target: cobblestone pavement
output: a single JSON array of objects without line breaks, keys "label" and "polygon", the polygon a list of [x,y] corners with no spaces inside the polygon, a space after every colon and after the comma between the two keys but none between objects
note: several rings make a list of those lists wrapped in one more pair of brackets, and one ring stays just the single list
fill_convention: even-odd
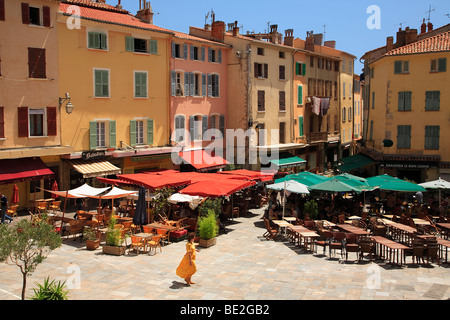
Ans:
[{"label": "cobblestone pavement", "polygon": [[[220,235],[215,246],[208,248],[200,248],[197,257],[198,272],[193,276],[194,285],[186,286],[183,279],[176,276],[175,271],[185,252],[186,241],[166,245],[155,255],[141,254],[137,256],[133,253],[117,256],[102,254],[101,249],[88,252],[80,241],[65,240],[62,247],[52,252],[28,280],[27,297],[31,297],[36,282],[42,283],[47,276],[57,280],[64,280],[69,287],[69,300],[137,300],[141,299],[162,300],[313,300],[441,300],[450,298],[450,269],[448,264],[411,265],[411,257],[407,255],[407,265],[402,268],[388,265],[380,261],[356,263],[356,254],[350,253],[348,262],[335,257],[323,256],[321,247],[318,254],[306,253],[287,241],[268,241],[262,237],[264,231],[262,217],[263,209],[253,210],[244,217],[236,218],[227,225],[229,233]],[[2,263],[0,267],[0,300],[19,300],[22,284],[21,274],[18,267]]]}]

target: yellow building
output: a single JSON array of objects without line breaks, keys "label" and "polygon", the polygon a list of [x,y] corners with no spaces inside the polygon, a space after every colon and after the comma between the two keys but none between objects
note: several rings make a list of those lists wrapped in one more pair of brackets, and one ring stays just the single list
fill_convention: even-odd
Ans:
[{"label": "yellow building", "polygon": [[363,56],[365,63],[365,84],[364,95],[366,111],[364,115],[366,125],[365,148],[361,151],[378,161],[379,174],[385,173],[414,181],[419,183],[441,177],[448,180],[450,176],[450,143],[447,138],[450,134],[449,118],[450,94],[448,87],[450,79],[447,62],[450,57],[450,25],[434,30],[430,24],[427,28],[424,22],[419,35],[416,29],[398,30],[396,44],[393,38],[388,36],[386,46],[370,51]]},{"label": "yellow building", "polygon": [[151,6],[146,2],[135,17],[119,7],[114,7],[106,4],[72,0],[61,4],[58,16],[58,37],[60,82],[59,87],[60,96],[64,97],[67,92],[74,107],[72,112],[63,112],[61,121],[63,143],[70,145],[74,148],[74,152],[63,156],[64,174],[62,188],[70,188],[76,186],[82,179],[119,173],[131,173],[154,168],[171,168],[169,118],[170,74],[169,70],[170,38],[174,32],[153,25]]}]

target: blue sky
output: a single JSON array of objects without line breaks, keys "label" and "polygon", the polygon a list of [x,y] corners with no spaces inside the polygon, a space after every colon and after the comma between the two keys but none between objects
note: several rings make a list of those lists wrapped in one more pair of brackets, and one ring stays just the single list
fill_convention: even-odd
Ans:
[{"label": "blue sky", "polygon": [[[450,23],[450,0],[414,0],[410,1],[402,0],[389,1],[385,0],[326,0],[318,1],[290,0],[240,0],[224,0],[220,1],[212,0],[151,0],[151,4],[154,12],[154,24],[168,29],[189,33],[189,26],[204,27],[205,17],[211,10],[215,12],[216,19],[228,23],[236,21],[241,28],[241,33],[252,32],[266,32],[269,24],[277,24],[279,32],[283,33],[287,29],[294,29],[294,36],[305,39],[307,30],[316,33],[325,33],[325,40],[335,40],[337,49],[348,52],[358,57],[355,67],[355,72],[359,73],[363,67],[358,60],[365,52],[384,45],[388,36],[395,36],[400,26],[420,29],[423,18],[428,18],[428,11],[430,7],[435,10],[431,12],[431,21],[436,28]],[[367,8],[373,4],[380,8],[380,29],[371,29],[367,28],[367,21],[372,17],[373,12],[367,13]],[[139,0],[122,0],[123,8],[135,14],[139,8]],[[107,0],[108,4],[117,5],[118,0]]]}]

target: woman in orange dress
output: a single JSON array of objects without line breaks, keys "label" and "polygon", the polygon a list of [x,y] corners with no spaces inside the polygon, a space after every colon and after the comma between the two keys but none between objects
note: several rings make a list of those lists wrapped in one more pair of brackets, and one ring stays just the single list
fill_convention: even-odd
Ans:
[{"label": "woman in orange dress", "polygon": [[196,251],[194,243],[194,239],[195,235],[194,233],[189,233],[187,239],[188,241],[186,245],[186,253],[183,258],[176,271],[176,273],[179,277],[184,278],[188,285],[195,283],[191,281],[192,275],[196,273],[197,270],[195,262],[196,256]]}]

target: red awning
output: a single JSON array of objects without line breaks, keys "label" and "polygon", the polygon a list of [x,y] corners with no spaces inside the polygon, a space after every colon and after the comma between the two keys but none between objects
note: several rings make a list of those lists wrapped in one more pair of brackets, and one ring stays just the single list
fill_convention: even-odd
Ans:
[{"label": "red awning", "polygon": [[147,188],[152,190],[159,189],[166,187],[171,187],[171,188],[189,184],[191,181],[183,177],[176,177],[153,174],[138,173],[136,174],[130,174],[118,175],[118,179],[127,181],[137,185],[143,186]]},{"label": "red awning", "polygon": [[23,158],[21,159],[8,159],[0,160],[0,184],[9,184],[17,182],[34,180],[38,180],[46,178],[50,178],[54,174],[44,163],[40,158]]},{"label": "red awning", "polygon": [[256,184],[255,182],[251,181],[246,181],[234,179],[221,179],[219,180],[209,180],[199,181],[190,185],[184,189],[180,190],[180,193],[189,195],[214,198],[224,196],[228,196],[236,192],[241,190],[252,186]]},{"label": "red awning", "polygon": [[179,153],[179,155],[184,161],[193,166],[196,170],[202,171],[223,168],[230,163],[220,156],[212,155],[204,150],[193,150],[191,151],[184,151]]},{"label": "red awning", "polygon": [[267,174],[259,171],[255,171],[243,169],[237,169],[239,170],[225,171],[219,173],[225,175],[243,179],[258,181],[269,181],[273,179],[274,179],[274,174]]}]

